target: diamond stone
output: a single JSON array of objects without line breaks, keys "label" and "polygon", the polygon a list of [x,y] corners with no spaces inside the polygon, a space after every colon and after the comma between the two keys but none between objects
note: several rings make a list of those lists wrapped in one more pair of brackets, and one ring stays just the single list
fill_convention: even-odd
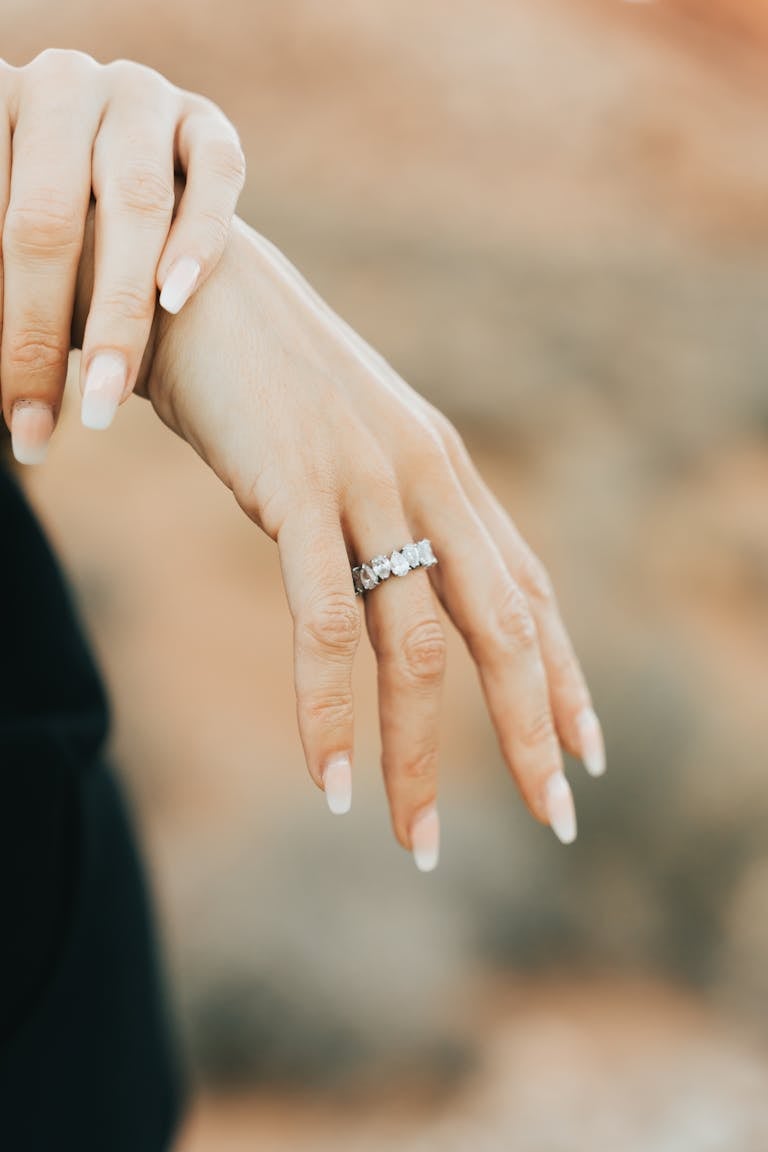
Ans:
[{"label": "diamond stone", "polygon": [[414,543],[408,543],[401,550],[403,555],[408,562],[410,568],[414,569],[418,567],[420,563],[420,559],[418,546]]},{"label": "diamond stone", "polygon": [[380,581],[370,565],[365,564],[360,567],[360,581],[364,590],[368,591],[376,587]]},{"label": "diamond stone", "polygon": [[437,559],[434,554],[430,541],[427,538],[418,542],[418,550],[420,561],[423,566],[431,566],[437,563]]},{"label": "diamond stone", "polygon": [[389,558],[383,555],[378,555],[372,559],[370,566],[379,580],[387,579],[390,575],[391,571],[391,567]]},{"label": "diamond stone", "polygon": [[410,570],[410,565],[404,555],[400,551],[394,550],[390,557],[391,572],[397,576],[402,576]]},{"label": "diamond stone", "polygon": [[358,595],[362,594],[364,590],[362,582],[360,569],[356,567],[352,569],[353,584],[355,592]]}]

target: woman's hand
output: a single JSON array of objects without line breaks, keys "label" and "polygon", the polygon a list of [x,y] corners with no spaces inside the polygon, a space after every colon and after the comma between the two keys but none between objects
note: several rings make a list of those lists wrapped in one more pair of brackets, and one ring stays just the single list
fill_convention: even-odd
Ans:
[{"label": "woman's hand", "polygon": [[581,758],[594,776],[605,768],[601,731],[544,569],[479,477],[456,431],[328,308],[270,243],[237,221],[222,265],[180,318],[161,317],[138,390],[148,395],[163,421],[192,445],[231,489],[247,515],[277,542],[295,631],[295,673],[299,726],[310,774],[336,812],[350,805],[353,737],[352,662],[361,632],[361,605],[354,595],[350,566],[428,536],[440,563],[384,580],[362,599],[368,632],[377,656],[384,777],[396,836],[425,871],[437,863],[439,829],[437,813],[438,713],[446,650],[435,595],[462,634],[477,666],[504,757],[532,812],[568,843],[577,834],[572,796],[564,775],[560,744]]},{"label": "woman's hand", "polygon": [[[152,324],[158,288],[162,307],[175,314],[208,276],[222,255],[244,176],[244,161],[235,129],[207,99],[179,90],[150,69],[123,60],[103,66],[79,52],[49,50],[19,69],[0,61],[0,178],[0,226],[2,230],[0,385],[4,418],[11,429],[15,458],[26,464],[42,460],[59,412],[65,380],[77,273],[92,192],[96,202],[96,255],[95,286],[84,338],[81,377],[83,423],[95,429],[109,426],[120,402],[133,390]],[[174,219],[174,169],[186,177],[186,187]]]}]

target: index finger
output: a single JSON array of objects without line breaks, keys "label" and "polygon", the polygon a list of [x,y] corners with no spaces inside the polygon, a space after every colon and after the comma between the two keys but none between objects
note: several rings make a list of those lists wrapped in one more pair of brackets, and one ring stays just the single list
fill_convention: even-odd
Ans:
[{"label": "index finger", "polygon": [[177,132],[177,157],[185,178],[185,185],[171,230],[158,266],[157,283],[161,291],[159,305],[172,314],[179,312],[191,295],[205,282],[224,252],[238,200],[245,178],[245,160],[235,128],[216,107],[203,100],[180,120]]},{"label": "index finger", "polygon": [[104,429],[112,422],[118,407],[134,387],[149,336],[156,303],[155,277],[158,263],[171,223],[174,199],[173,147],[174,113],[167,106],[159,117],[148,99],[137,96],[131,101],[116,102],[107,112],[94,144],[93,185],[96,198],[95,231],[95,274],[93,294],[83,340],[82,363],[82,420],[89,428]]}]

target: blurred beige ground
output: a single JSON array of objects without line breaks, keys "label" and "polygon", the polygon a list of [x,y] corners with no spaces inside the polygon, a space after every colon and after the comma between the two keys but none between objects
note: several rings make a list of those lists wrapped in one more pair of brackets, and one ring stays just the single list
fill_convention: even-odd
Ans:
[{"label": "blurred beige ground", "polygon": [[84,433],[70,409],[46,467],[29,478],[29,489],[72,575],[110,682],[115,709],[114,755],[132,791],[156,882],[185,1051],[205,1091],[182,1152],[268,1148],[677,1149],[764,1150],[768,963],[767,741],[768,663],[768,80],[768,20],[759,0],[662,0],[652,5],[603,0],[392,0],[119,4],[5,0],[0,19],[4,53],[18,63],[49,43],[138,58],[218,100],[239,125],[250,164],[242,214],[284,248],[333,305],[459,424],[484,472],[551,570],[608,730],[610,776],[595,784],[573,766],[581,839],[566,853],[546,830],[531,826],[502,770],[468,660],[454,637],[445,711],[444,858],[435,877],[422,878],[391,840],[378,773],[373,666],[361,652],[355,809],[346,821],[332,820],[304,771],[293,716],[289,627],[274,552],[187,448],[170,437],[142,401],[130,401],[107,436]]}]

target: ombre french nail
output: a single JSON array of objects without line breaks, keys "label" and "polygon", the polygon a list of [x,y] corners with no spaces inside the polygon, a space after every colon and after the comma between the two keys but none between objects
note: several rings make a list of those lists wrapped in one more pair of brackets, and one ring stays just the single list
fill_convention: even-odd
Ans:
[{"label": "ombre french nail", "polygon": [[54,418],[52,408],[43,402],[30,400],[16,401],[12,411],[11,424],[12,450],[15,458],[20,464],[31,465],[42,463],[45,458],[54,427]]},{"label": "ombre french nail", "polygon": [[593,709],[588,707],[582,710],[578,717],[576,722],[582,761],[588,773],[594,777],[602,776],[606,770],[606,759],[603,735],[599,720]]},{"label": "ombre french nail", "polygon": [[412,824],[410,832],[413,857],[417,867],[422,872],[431,872],[437,867],[439,856],[439,847],[440,833],[438,812],[435,807],[431,806],[420,813]]},{"label": "ombre french nail", "polygon": [[547,779],[545,790],[545,801],[547,818],[554,833],[563,844],[570,844],[576,839],[577,831],[575,808],[571,789],[562,771],[557,771]]},{"label": "ombre french nail", "polygon": [[95,355],[87,370],[82,400],[81,419],[84,426],[91,429],[103,430],[109,427],[113,420],[125,389],[127,374],[127,367],[124,357],[117,353],[103,352]]},{"label": "ombre french nail", "polygon": [[352,800],[352,774],[350,757],[346,754],[342,753],[331,758],[326,764],[322,773],[322,780],[328,806],[331,812],[338,815],[349,812]]},{"label": "ombre french nail", "polygon": [[200,264],[192,258],[184,257],[174,263],[163,285],[160,295],[160,305],[167,312],[175,315],[182,309],[192,294],[200,277],[201,269]]}]

